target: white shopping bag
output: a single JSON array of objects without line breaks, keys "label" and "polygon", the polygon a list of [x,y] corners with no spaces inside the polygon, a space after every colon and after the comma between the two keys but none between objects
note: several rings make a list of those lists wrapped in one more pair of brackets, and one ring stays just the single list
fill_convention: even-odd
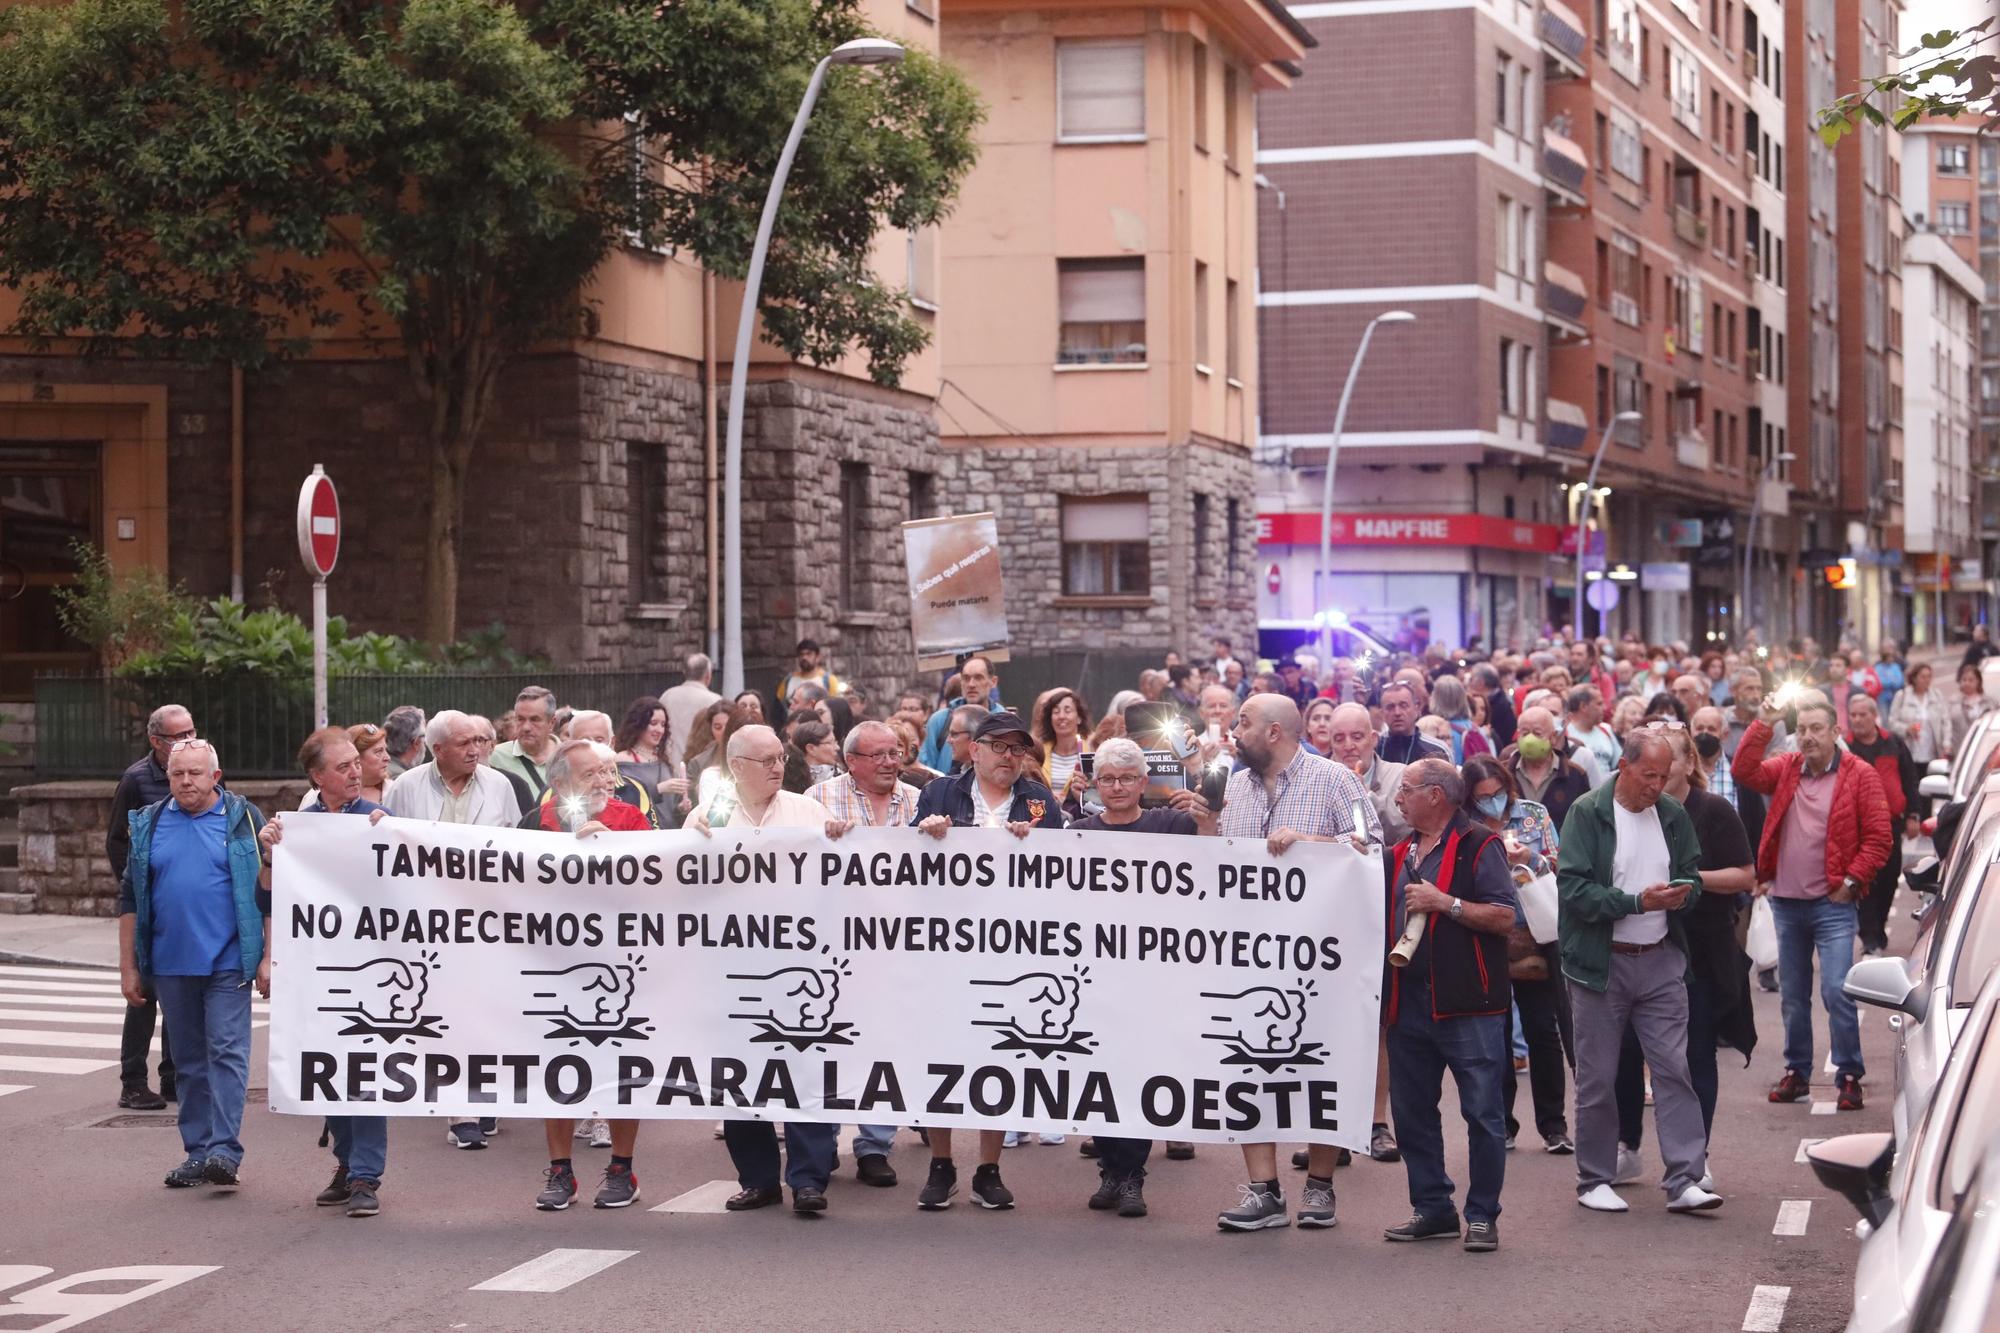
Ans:
[{"label": "white shopping bag", "polygon": [[1746,948],[1755,969],[1761,971],[1776,967],[1779,953],[1773,913],[1768,896],[1759,896],[1755,900],[1748,932]]},{"label": "white shopping bag", "polygon": [[1552,874],[1542,874],[1518,887],[1517,895],[1530,932],[1537,945],[1556,942],[1558,930],[1558,901],[1556,877]]}]

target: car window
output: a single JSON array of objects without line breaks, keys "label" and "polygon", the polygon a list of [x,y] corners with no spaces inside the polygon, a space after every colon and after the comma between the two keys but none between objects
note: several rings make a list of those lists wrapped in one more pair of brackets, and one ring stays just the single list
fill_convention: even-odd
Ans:
[{"label": "car window", "polygon": [[1976,1035],[1980,1044],[1966,1053],[1974,1062],[1963,1085],[1956,1116],[1950,1126],[1937,1177],[1932,1186],[1932,1206],[1949,1211],[1970,1186],[1982,1160],[2000,1129],[2000,1026],[1990,1022],[1982,1033],[1961,1033],[1961,1042]]},{"label": "car window", "polygon": [[1964,907],[1964,925],[1957,929],[1957,957],[1953,962],[1950,983],[1954,1008],[1970,1007],[1976,997],[1977,990],[2000,957],[2000,889],[1994,882],[2000,879],[2000,869],[1995,869],[1972,888]]},{"label": "car window", "polygon": [[2000,744],[2000,729],[1990,724],[1971,738],[1970,754],[1971,762],[1965,771],[1968,786],[1976,785],[1979,779],[1987,773],[1996,749]]},{"label": "car window", "polygon": [[1963,910],[1961,899],[1968,884],[1979,884],[1986,876],[2000,874],[1993,864],[1996,849],[2000,849],[2000,812],[1994,818],[1984,818],[1989,803],[1982,800],[1965,816],[1975,829],[1972,844],[1954,858],[1948,875],[1941,887],[1941,911],[1932,915],[1929,946],[1912,957],[1912,976],[1921,981],[1938,967],[1940,950],[1948,932],[1944,927],[1946,917]]}]

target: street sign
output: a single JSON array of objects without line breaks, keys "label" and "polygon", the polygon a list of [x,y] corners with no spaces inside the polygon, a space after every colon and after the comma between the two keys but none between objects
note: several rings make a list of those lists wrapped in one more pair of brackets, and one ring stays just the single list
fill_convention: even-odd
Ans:
[{"label": "street sign", "polygon": [[1266,576],[1267,588],[1270,593],[1276,595],[1281,589],[1281,570],[1279,565],[1274,562],[1269,565]]},{"label": "street sign", "polygon": [[313,473],[306,478],[300,490],[297,511],[297,529],[301,559],[316,579],[324,579],[333,571],[338,557],[340,540],[340,511],[336,492],[333,484],[320,465],[315,465]]},{"label": "street sign", "polygon": [[1584,598],[1590,606],[1600,612],[1609,612],[1617,606],[1620,595],[1620,590],[1617,584],[1608,580],[1599,580],[1588,584]]}]

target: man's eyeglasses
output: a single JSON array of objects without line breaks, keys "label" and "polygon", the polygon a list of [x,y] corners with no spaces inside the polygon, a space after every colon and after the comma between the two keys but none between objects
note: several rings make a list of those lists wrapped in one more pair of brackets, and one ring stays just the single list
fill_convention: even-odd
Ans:
[{"label": "man's eyeglasses", "polygon": [[159,739],[165,739],[176,743],[176,748],[180,744],[197,738],[197,730],[191,726],[183,731],[168,733],[162,732],[153,734]]},{"label": "man's eyeglasses", "polygon": [[963,729],[949,729],[946,734],[948,739],[968,739],[972,733]]},{"label": "man's eyeglasses", "polygon": [[1661,717],[1653,719],[1643,724],[1642,729],[1655,730],[1682,731],[1686,729],[1686,724],[1677,719]]},{"label": "man's eyeglasses", "polygon": [[169,747],[170,754],[186,749],[197,747],[207,747],[209,743],[195,737],[191,734],[175,740]]},{"label": "man's eyeglasses", "polygon": [[1135,785],[1143,783],[1147,780],[1146,775],[1125,773],[1108,773],[1100,771],[1095,778],[1096,784],[1101,787],[1115,787]]},{"label": "man's eyeglasses", "polygon": [[1005,745],[989,740],[982,743],[988,746],[994,754],[1004,757],[1024,757],[1032,753],[1032,747],[1027,745]]},{"label": "man's eyeglasses", "polygon": [[747,764],[769,768],[783,768],[786,757],[782,754],[768,757],[737,756],[736,760]]},{"label": "man's eyeglasses", "polygon": [[863,760],[871,762],[878,762],[884,760],[900,760],[900,753],[896,751],[883,751],[873,752],[853,751],[847,756],[850,763],[856,760]]}]

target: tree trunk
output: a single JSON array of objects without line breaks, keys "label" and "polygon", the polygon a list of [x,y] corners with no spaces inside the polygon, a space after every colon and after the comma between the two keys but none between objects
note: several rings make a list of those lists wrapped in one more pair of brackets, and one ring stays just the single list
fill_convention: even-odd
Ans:
[{"label": "tree trunk", "polygon": [[440,349],[436,344],[411,358],[421,389],[430,406],[429,435],[432,493],[427,550],[423,638],[440,647],[457,641],[459,581],[466,483],[472,459],[492,404],[500,366],[505,359],[497,338],[475,329]]},{"label": "tree trunk", "polygon": [[435,437],[431,439],[431,499],[426,560],[422,638],[433,644],[444,645],[457,640],[460,543],[464,502],[464,470],[452,466],[461,442]]}]

